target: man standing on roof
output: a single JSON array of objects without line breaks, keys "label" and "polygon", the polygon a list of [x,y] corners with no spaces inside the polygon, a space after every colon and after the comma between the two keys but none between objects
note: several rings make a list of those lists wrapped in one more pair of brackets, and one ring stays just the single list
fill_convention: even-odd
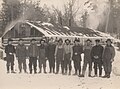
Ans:
[{"label": "man standing on roof", "polygon": [[[80,45],[80,40],[76,39],[75,38],[73,49],[72,47],[73,52],[72,57],[74,64],[75,73],[73,75],[80,75],[81,73],[81,62],[82,60],[81,55],[83,52],[83,46]],[[79,74],[78,73],[79,71]]]},{"label": "man standing on roof", "polygon": [[99,39],[95,40],[96,44],[96,45],[92,47],[91,53],[91,57],[94,63],[94,69],[95,73],[94,77],[97,77],[97,70],[99,67],[99,77],[101,77],[102,73],[102,58],[103,50],[104,50],[103,46],[100,45],[100,40]]},{"label": "man standing on roof", "polygon": [[22,71],[22,67],[23,65],[24,72],[27,73],[26,68],[26,62],[27,52],[26,47],[23,42],[23,39],[19,39],[19,42],[16,48],[16,55],[18,62],[19,73],[23,72]]},{"label": "man standing on roof", "polygon": [[49,69],[50,69],[49,73],[53,73],[51,72],[55,73],[55,57],[54,53],[55,55],[55,50],[56,46],[53,42],[53,41],[52,37],[49,41],[47,48],[47,56],[49,63]]},{"label": "man standing on roof", "polygon": [[32,39],[31,42],[30,47],[29,45],[28,50],[29,62],[29,66],[30,74],[32,74],[32,67],[33,65],[35,75],[37,72],[37,65],[38,51],[38,47],[35,41],[36,41],[36,39]]},{"label": "man standing on roof", "polygon": [[112,69],[112,63],[114,60],[115,54],[115,50],[113,46],[112,47],[112,43],[111,39],[107,39],[106,43],[107,43],[104,50],[103,55],[103,63],[105,74],[103,77],[104,78],[110,78],[110,76]]},{"label": "man standing on roof", "polygon": [[46,71],[46,67],[47,53],[47,48],[45,44],[45,40],[41,39],[40,42],[40,46],[38,47],[39,51],[39,57],[38,61],[39,65],[39,70],[40,68],[39,73],[43,72],[42,71],[42,65],[43,67],[45,75],[47,72]]},{"label": "man standing on roof", "polygon": [[8,44],[5,48],[6,57],[7,65],[6,63],[7,69],[7,73],[10,73],[10,71],[9,67],[11,67],[11,73],[15,73],[14,68],[14,60],[15,48],[12,44],[13,39],[12,41],[12,39],[8,39]]},{"label": "man standing on roof", "polygon": [[72,67],[71,65],[72,55],[72,47],[70,43],[72,42],[68,39],[66,39],[65,42],[64,48],[65,52],[64,57],[64,63],[65,73],[66,75],[69,68],[69,75],[71,75],[71,71]]},{"label": "man standing on roof", "polygon": [[84,60],[82,72],[82,75],[78,76],[80,77],[84,77],[85,76],[85,72],[88,64],[89,66],[89,72],[88,76],[91,77],[92,65],[92,60],[90,55],[91,53],[92,46],[91,42],[93,42],[89,39],[87,39],[86,41],[86,45],[85,43],[83,50],[84,54]]}]

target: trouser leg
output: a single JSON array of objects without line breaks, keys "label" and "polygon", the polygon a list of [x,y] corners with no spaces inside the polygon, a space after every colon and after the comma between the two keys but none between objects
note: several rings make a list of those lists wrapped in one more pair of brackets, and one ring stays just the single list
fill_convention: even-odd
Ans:
[{"label": "trouser leg", "polygon": [[102,74],[102,60],[100,60],[98,64],[99,70],[99,76],[103,75]]},{"label": "trouser leg", "polygon": [[29,62],[29,70],[31,74],[32,72],[32,66],[33,62],[32,64],[33,60],[32,57],[30,57]]},{"label": "trouser leg", "polygon": [[107,75],[107,69],[108,71],[107,66],[108,65],[105,59],[103,62],[104,72],[105,70],[105,75]]},{"label": "trouser leg", "polygon": [[53,73],[55,73],[55,59],[53,59],[52,63]]},{"label": "trouser leg", "polygon": [[18,59],[18,64],[19,72],[23,71],[22,70],[22,63],[21,59]]},{"label": "trouser leg", "polygon": [[34,57],[33,64],[34,69],[34,73],[38,73],[36,72],[37,70],[37,59],[38,58]]},{"label": "trouser leg", "polygon": [[56,62],[56,73],[60,72],[59,71],[59,68],[60,62],[58,59]]},{"label": "trouser leg", "polygon": [[75,74],[77,74],[77,63],[74,59],[74,64]]},{"label": "trouser leg", "polygon": [[89,64],[89,74],[87,75],[91,76],[92,68],[92,61],[90,61]]},{"label": "trouser leg", "polygon": [[81,61],[79,61],[78,64],[79,75],[81,75]]},{"label": "trouser leg", "polygon": [[71,74],[72,67],[71,62],[70,60],[69,62],[69,74]]},{"label": "trouser leg", "polygon": [[26,70],[27,68],[26,63],[26,59],[24,59],[23,62],[23,67],[25,74],[27,71]]},{"label": "trouser leg", "polygon": [[46,74],[46,60],[44,58],[43,63],[44,74],[45,72]]},{"label": "trouser leg", "polygon": [[49,60],[49,66],[50,74],[52,71],[52,62],[50,58]]},{"label": "trouser leg", "polygon": [[83,66],[82,71],[82,75],[85,75],[86,68],[87,66],[87,62],[85,60]]},{"label": "trouser leg", "polygon": [[11,71],[14,72],[14,57],[11,61]]},{"label": "trouser leg", "polygon": [[97,64],[98,66],[97,62],[94,62],[94,72],[96,76],[97,74]]},{"label": "trouser leg", "polygon": [[6,67],[7,69],[8,74],[10,70],[9,68],[10,66],[10,61],[8,60],[7,59]]},{"label": "trouser leg", "polygon": [[61,66],[62,74],[64,74],[64,60],[61,60]]},{"label": "trouser leg", "polygon": [[110,76],[112,69],[112,62],[110,61],[107,62],[108,66],[108,73]]},{"label": "trouser leg", "polygon": [[43,72],[42,71],[42,62],[40,58],[38,61],[39,69],[39,73]]}]

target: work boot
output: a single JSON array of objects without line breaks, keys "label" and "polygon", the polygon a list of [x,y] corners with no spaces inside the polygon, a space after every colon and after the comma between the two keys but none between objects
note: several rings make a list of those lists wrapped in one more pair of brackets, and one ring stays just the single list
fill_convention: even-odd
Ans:
[{"label": "work boot", "polygon": [[106,73],[103,77],[102,75],[102,78],[107,78],[107,77]]},{"label": "work boot", "polygon": [[11,70],[11,73],[17,73],[13,70]]},{"label": "work boot", "polygon": [[71,75],[71,71],[69,71],[69,75]]},{"label": "work boot", "polygon": [[30,71],[30,74],[32,74],[32,71]]},{"label": "work boot", "polygon": [[74,75],[73,73],[74,76],[77,75],[77,71],[76,69]]},{"label": "work boot", "polygon": [[44,73],[47,74],[46,69],[45,67],[44,69]]},{"label": "work boot", "polygon": [[10,73],[8,70],[7,73]]},{"label": "work boot", "polygon": [[82,75],[77,76],[79,77],[84,77],[83,73]]}]

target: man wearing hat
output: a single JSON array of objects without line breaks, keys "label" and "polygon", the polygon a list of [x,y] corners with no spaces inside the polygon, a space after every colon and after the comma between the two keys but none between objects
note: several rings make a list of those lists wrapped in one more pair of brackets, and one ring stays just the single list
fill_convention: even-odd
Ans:
[{"label": "man wearing hat", "polygon": [[56,74],[60,73],[59,72],[59,66],[61,65],[62,74],[64,74],[64,51],[63,40],[60,38],[58,41],[58,45],[56,46],[55,53],[56,67]]},{"label": "man wearing hat", "polygon": [[72,46],[70,45],[71,41],[68,39],[66,39],[65,42],[64,48],[65,52],[64,57],[64,64],[65,74],[67,74],[67,71],[69,67],[69,75],[71,75],[71,71],[72,65],[71,67],[72,54]]},{"label": "man wearing hat", "polygon": [[87,67],[88,64],[89,66],[89,71],[88,76],[91,77],[92,65],[92,60],[90,55],[92,47],[91,41],[92,42],[90,39],[87,39],[84,46],[83,50],[84,54],[84,60],[82,72],[82,75],[78,77],[84,77],[85,76],[85,72]]},{"label": "man wearing hat", "polygon": [[36,41],[37,40],[33,39],[31,41],[30,47],[29,45],[28,50],[29,62],[29,66],[30,74],[32,74],[32,65],[33,67],[35,75],[37,72],[37,63],[38,51],[38,47],[36,43]]},{"label": "man wearing hat", "polygon": [[22,66],[23,68],[25,73],[27,73],[26,70],[26,62],[27,52],[26,47],[23,42],[23,39],[19,39],[19,42],[16,48],[16,55],[18,62],[19,73],[23,72],[22,71]]},{"label": "man wearing hat", "polygon": [[50,69],[49,73],[53,73],[51,72],[55,73],[55,57],[54,53],[55,55],[55,50],[56,46],[54,42],[53,43],[53,39],[50,39],[47,47],[47,56],[49,63],[49,71]]},{"label": "man wearing hat", "polygon": [[103,63],[105,74],[103,77],[104,78],[110,78],[110,76],[112,68],[112,63],[114,60],[115,54],[115,50],[113,46],[112,47],[112,43],[111,39],[107,39],[105,48],[103,54]]},{"label": "man wearing hat", "polygon": [[95,74],[94,77],[97,77],[97,69],[99,69],[99,77],[101,77],[102,73],[102,60],[103,48],[104,50],[103,46],[100,45],[100,40],[98,38],[96,41],[95,39],[96,45],[94,46],[93,47],[91,51],[91,57],[94,63],[94,70]]},{"label": "man wearing hat", "polygon": [[[80,75],[81,73],[81,64],[82,58],[81,60],[81,55],[83,52],[83,46],[82,46],[78,43],[80,43],[80,40],[76,39],[75,38],[74,45],[72,48],[73,52],[72,55],[72,59],[74,63],[74,65],[75,73],[73,75]],[[79,71],[79,74],[78,73]]]},{"label": "man wearing hat", "polygon": [[6,57],[7,65],[6,63],[7,69],[7,73],[10,73],[10,71],[9,67],[11,67],[11,73],[15,73],[14,68],[14,60],[15,48],[12,44],[13,39],[12,41],[12,39],[8,39],[8,44],[5,48]]},{"label": "man wearing hat", "polygon": [[45,40],[41,39],[40,42],[40,46],[38,47],[39,51],[39,57],[38,61],[39,65],[39,73],[43,72],[42,71],[42,65],[44,70],[45,75],[47,73],[46,70],[46,65],[47,53],[46,55],[47,51],[46,48],[47,48],[45,44]]}]

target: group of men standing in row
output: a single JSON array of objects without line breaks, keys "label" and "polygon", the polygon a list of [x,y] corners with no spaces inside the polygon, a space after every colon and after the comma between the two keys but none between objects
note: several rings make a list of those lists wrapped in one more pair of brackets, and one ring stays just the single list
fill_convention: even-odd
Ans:
[{"label": "group of men standing in row", "polygon": [[[61,73],[66,75],[67,74],[71,75],[72,66],[71,63],[73,61],[75,72],[73,75],[77,75],[80,77],[84,77],[86,70],[88,64],[89,66],[89,70],[88,75],[89,77],[93,77],[91,74],[93,68],[93,62],[94,64],[94,77],[98,77],[97,76],[98,68],[99,70],[99,77],[107,78],[111,78],[110,77],[112,66],[112,62],[114,61],[115,51],[114,47],[111,45],[112,43],[111,39],[107,39],[106,44],[106,46],[104,47],[100,44],[100,40],[99,39],[95,40],[96,44],[95,46],[92,46],[92,41],[89,39],[87,39],[84,46],[80,44],[80,40],[79,39],[75,39],[74,41],[74,45],[71,45],[71,41],[68,39],[66,39],[64,43],[62,39],[60,39],[55,42],[51,38],[48,43],[44,40],[40,40],[40,46],[37,46],[36,39],[32,39],[28,48],[25,46],[24,41],[23,39],[19,39],[19,42],[17,46],[15,48],[12,44],[12,39],[8,39],[8,44],[5,48],[6,57],[7,65],[6,63],[7,69],[7,73],[10,73],[10,66],[11,68],[11,73],[15,73],[14,68],[14,54],[16,54],[16,59],[17,57],[18,63],[19,73],[21,73],[23,68],[25,73],[29,73],[26,70],[26,59],[29,59],[29,70],[31,75],[34,70],[35,75],[37,72],[37,63],[38,61],[39,72],[37,73],[41,73],[42,72],[42,68],[43,66],[43,71],[45,74],[47,73],[46,68],[46,62],[48,59],[49,63],[49,69],[50,69],[49,73],[53,73],[58,74],[60,69],[60,64],[61,66]],[[83,52],[84,54],[83,67],[80,66],[82,66],[81,63],[82,60],[81,55]],[[104,68],[105,74],[103,77],[102,74],[102,65]],[[56,72],[55,70],[56,68]]]}]

